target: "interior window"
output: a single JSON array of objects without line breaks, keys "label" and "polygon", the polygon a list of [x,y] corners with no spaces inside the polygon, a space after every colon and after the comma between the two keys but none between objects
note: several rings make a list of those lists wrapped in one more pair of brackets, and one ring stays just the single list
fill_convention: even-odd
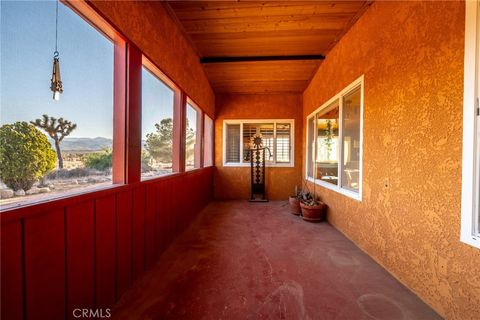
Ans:
[{"label": "interior window", "polygon": [[360,118],[361,104],[360,106],[361,93],[360,88],[355,89],[355,90],[343,97],[342,122],[343,123],[342,132],[343,145],[342,152],[342,187],[356,191],[359,189],[360,157]]},{"label": "interior window", "polygon": [[317,115],[317,121],[316,126],[317,136],[316,140],[317,144],[317,151],[315,167],[316,178],[332,184],[338,185],[338,170],[339,148],[339,105],[337,101],[318,114]]}]

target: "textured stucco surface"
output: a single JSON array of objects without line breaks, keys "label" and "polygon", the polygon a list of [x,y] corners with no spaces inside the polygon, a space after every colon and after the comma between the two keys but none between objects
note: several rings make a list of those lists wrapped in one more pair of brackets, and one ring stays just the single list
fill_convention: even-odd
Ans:
[{"label": "textured stucco surface", "polygon": [[266,185],[268,198],[273,200],[286,199],[293,192],[295,185],[301,185],[301,147],[303,126],[302,121],[302,96],[297,94],[222,94],[216,96],[215,146],[215,199],[247,199],[250,195],[250,167],[223,167],[223,120],[228,119],[295,119],[295,167],[266,167]]},{"label": "textured stucco surface", "polygon": [[464,21],[465,7],[464,2],[375,2],[330,53],[324,61],[304,94],[303,118],[361,75],[365,74],[363,165],[363,200],[359,202],[318,186],[319,195],[329,206],[328,220],[447,319],[480,319],[480,250],[460,242],[461,167],[463,88]]},{"label": "textured stucco surface", "polygon": [[198,104],[210,117],[214,117],[215,96],[203,69],[199,62],[198,56],[159,1],[116,1],[94,0],[93,5],[131,41],[143,51],[154,63]]}]

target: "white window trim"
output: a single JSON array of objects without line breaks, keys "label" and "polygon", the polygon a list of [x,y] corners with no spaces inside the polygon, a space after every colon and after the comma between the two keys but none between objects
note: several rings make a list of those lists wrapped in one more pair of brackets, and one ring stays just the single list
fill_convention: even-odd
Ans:
[{"label": "white window trim", "polygon": [[[250,163],[242,163],[243,155],[243,144],[242,140],[243,134],[243,123],[274,123],[274,146],[276,143],[276,123],[283,124],[287,123],[291,125],[291,129],[290,144],[291,148],[290,161],[289,163],[276,163],[276,157],[275,150],[272,151],[273,159],[273,163],[266,163],[266,167],[294,167],[295,157],[295,119],[242,119],[238,120],[223,120],[223,147],[222,159],[224,167],[250,167]],[[226,162],[226,126],[229,124],[240,124],[240,163]]]},{"label": "white window trim", "polygon": [[480,40],[477,39],[480,37],[480,0],[474,0],[466,2],[465,37],[464,89],[463,130],[463,148],[462,171],[462,191],[461,214],[461,241],[475,247],[480,248],[480,235],[475,233],[474,229],[475,217],[479,205],[476,198],[478,194],[479,181],[476,181],[478,167],[476,160],[480,151],[476,137],[476,122],[478,122],[478,117],[476,114],[478,106],[478,98],[480,95],[480,88],[478,76],[480,73]]},{"label": "white window trim", "polygon": [[[337,94],[307,116],[306,135],[306,141],[309,142],[308,120],[315,116],[319,112],[332,105],[335,101],[339,101],[339,120],[340,124],[339,129],[339,137],[342,138],[343,120],[342,122],[343,102],[343,96],[344,96],[360,86],[360,93],[361,97],[360,106],[360,157],[359,166],[360,170],[359,175],[359,190],[357,192],[341,187],[341,170],[339,169],[338,185],[336,185],[320,180],[308,176],[308,163],[310,155],[309,156],[308,145],[306,149],[305,166],[305,176],[307,180],[317,185],[336,192],[356,200],[362,201],[363,177],[363,121],[364,99],[364,75],[362,75]],[[317,139],[316,134],[314,134],[314,144],[315,148]],[[343,167],[339,156],[339,168]],[[339,148],[340,152],[343,147],[343,142]],[[315,164],[316,159],[314,161]]]}]

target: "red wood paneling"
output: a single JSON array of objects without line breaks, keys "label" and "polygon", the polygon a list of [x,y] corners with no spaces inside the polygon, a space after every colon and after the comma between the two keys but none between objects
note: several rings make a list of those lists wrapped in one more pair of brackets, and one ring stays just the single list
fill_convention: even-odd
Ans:
[{"label": "red wood paneling", "polygon": [[154,266],[156,258],[155,243],[155,209],[156,203],[155,184],[147,184],[146,187],[146,192],[145,215],[145,251],[146,269],[150,269]]},{"label": "red wood paneling", "polygon": [[1,228],[1,319],[8,319],[17,320],[23,319],[23,280],[22,269],[23,263],[22,250],[22,221],[19,220],[8,223],[2,223]]},{"label": "red wood paneling", "polygon": [[113,306],[116,300],[116,226],[115,203],[115,195],[100,198],[95,200],[95,247],[96,245],[95,260],[96,308],[107,308]]},{"label": "red wood paneling", "polygon": [[116,197],[116,222],[117,226],[116,230],[117,234],[116,239],[116,253],[117,275],[116,282],[117,280],[116,294],[117,300],[126,291],[131,284],[132,280],[132,231],[133,227],[132,210],[132,192],[130,191],[118,193]]},{"label": "red wood paneling", "polygon": [[171,196],[171,191],[166,189],[166,183],[159,183],[156,187],[155,194],[156,192],[156,207],[155,211],[156,217],[155,221],[156,227],[155,226],[156,238],[156,250],[157,258],[165,248],[166,242],[166,232],[165,215],[164,210],[165,208],[164,203],[166,198]]},{"label": "red wood paneling", "polygon": [[127,49],[127,80],[128,84],[127,99],[127,118],[126,120],[128,124],[126,132],[126,140],[127,144],[126,155],[127,159],[126,166],[126,183],[135,183],[140,181],[141,171],[141,129],[142,107],[141,101],[142,93],[142,86],[141,82],[142,78],[142,52],[134,45],[129,42]]},{"label": "red wood paneling", "polygon": [[66,233],[67,241],[66,245],[67,259],[67,313],[68,318],[74,319],[73,310],[77,308],[94,308],[94,261],[95,257],[94,248],[94,200],[67,207],[66,212]]},{"label": "red wood paneling", "polygon": [[145,186],[141,186],[133,189],[133,279],[137,278],[145,269]]},{"label": "red wood paneling", "polygon": [[[173,235],[175,231],[175,226],[173,222],[175,218],[175,213],[172,209],[172,202],[173,198],[172,193],[174,193],[172,186],[172,180],[168,180],[163,184],[165,184],[166,192],[164,199],[162,201],[163,205],[165,226],[166,226],[165,231],[165,236],[167,244],[168,244],[172,241]],[[169,192],[169,194],[166,193]]]},{"label": "red wood paneling", "polygon": [[65,276],[65,221],[64,208],[59,208],[40,215],[25,219],[24,225],[26,300],[26,319],[63,319],[65,316],[65,302],[66,298],[65,291],[66,287]]},{"label": "red wood paneling", "polygon": [[[110,190],[50,202],[47,206],[43,205],[21,208],[2,213],[1,239],[2,277],[2,319],[61,319],[71,317],[72,308],[111,308],[117,299],[130,287],[134,276],[138,277],[145,268],[151,268],[159,256],[177,234],[184,230],[211,196],[213,167],[185,173],[160,178],[131,186],[123,186]],[[49,210],[39,211],[41,207]]]}]

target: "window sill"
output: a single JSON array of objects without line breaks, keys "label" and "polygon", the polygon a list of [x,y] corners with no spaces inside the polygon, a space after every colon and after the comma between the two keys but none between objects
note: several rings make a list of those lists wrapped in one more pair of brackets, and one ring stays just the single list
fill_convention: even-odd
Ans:
[{"label": "window sill", "polygon": [[[252,165],[249,163],[223,163],[223,167],[249,167]],[[276,164],[266,164],[266,167],[286,167],[284,168],[294,167],[294,163],[278,163]]]},{"label": "window sill", "polygon": [[179,172],[169,172],[159,175],[153,176],[141,177],[141,182],[146,182],[148,181],[157,179],[170,176],[175,174]]},{"label": "window sill", "polygon": [[73,189],[73,190],[55,194],[48,195],[48,194],[40,198],[40,197],[36,199],[32,198],[23,200],[16,202],[0,205],[0,209],[1,213],[3,213],[26,207],[44,204],[51,202],[64,200],[70,198],[92,194],[96,192],[109,190],[124,186],[126,184],[108,184],[110,185],[91,186],[86,188],[80,189]]},{"label": "window sill", "polygon": [[480,249],[480,237],[470,234],[464,235],[462,234],[461,238],[461,242],[462,242],[475,248]]},{"label": "window sill", "polygon": [[307,177],[307,181],[314,183],[318,186],[334,191],[348,197],[358,201],[361,202],[362,200],[361,191],[357,193],[340,187],[320,180],[316,180],[310,177]]}]

